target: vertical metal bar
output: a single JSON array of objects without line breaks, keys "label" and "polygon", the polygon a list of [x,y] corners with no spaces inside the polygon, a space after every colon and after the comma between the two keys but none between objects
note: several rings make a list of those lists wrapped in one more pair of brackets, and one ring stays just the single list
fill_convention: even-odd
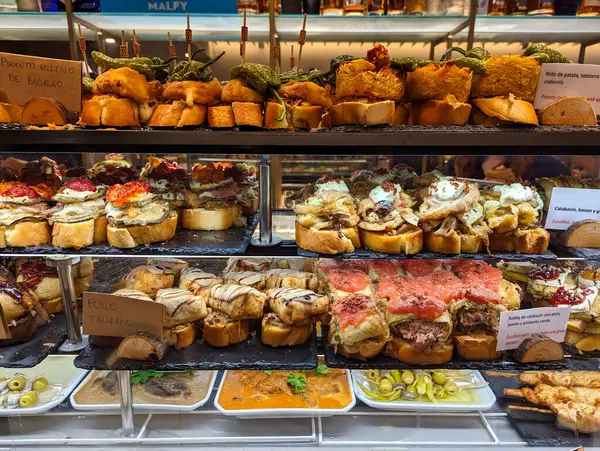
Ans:
[{"label": "vertical metal bar", "polygon": [[97,32],[97,40],[98,48],[100,52],[106,54],[106,43],[105,38],[103,32]]},{"label": "vertical metal bar", "polygon": [[132,390],[129,371],[117,371],[120,390],[121,409],[122,427],[121,431],[123,436],[128,437],[134,436],[135,430],[133,419],[133,412],[132,403],[133,401]]},{"label": "vertical metal bar", "polygon": [[272,206],[270,180],[270,167],[267,155],[262,155],[260,169],[260,240],[265,243],[270,243],[272,240]]},{"label": "vertical metal bar", "polygon": [[432,61],[434,61],[435,51],[435,42],[432,41],[430,44],[429,59]]},{"label": "vertical metal bar", "polygon": [[587,43],[582,42],[580,45],[578,60],[579,65],[584,63],[587,45]]},{"label": "vertical metal bar", "polygon": [[68,30],[69,43],[70,55],[72,60],[77,60],[78,56],[75,36],[73,14],[73,7],[71,1],[65,1]]},{"label": "vertical metal bar", "polygon": [[477,11],[477,0],[470,0],[469,15],[469,26],[467,42],[467,49],[469,50],[473,48],[475,28],[476,15]]},{"label": "vertical metal bar", "polygon": [[446,39],[447,49],[449,49],[451,48],[453,44],[453,40],[454,36],[452,34],[448,34]]}]

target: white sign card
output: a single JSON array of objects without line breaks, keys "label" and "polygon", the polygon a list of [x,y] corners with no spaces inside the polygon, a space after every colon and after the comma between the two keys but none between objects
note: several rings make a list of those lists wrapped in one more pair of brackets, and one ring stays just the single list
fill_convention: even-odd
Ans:
[{"label": "white sign card", "polygon": [[584,220],[600,220],[600,190],[594,189],[566,188],[558,188],[554,187],[552,191],[551,201],[549,206],[545,224],[545,229],[558,230],[567,230],[573,223]]},{"label": "white sign card", "polygon": [[559,343],[564,341],[565,334],[571,308],[567,307],[548,307],[502,312],[500,314],[499,328],[497,340],[497,351],[516,349],[524,340],[533,335],[542,334]]},{"label": "white sign card", "polygon": [[579,96],[587,98],[592,104],[597,115],[600,115],[600,65],[580,64],[548,63],[544,63],[541,68],[534,104],[535,109],[539,110],[543,108],[547,105],[561,98],[568,96]]}]

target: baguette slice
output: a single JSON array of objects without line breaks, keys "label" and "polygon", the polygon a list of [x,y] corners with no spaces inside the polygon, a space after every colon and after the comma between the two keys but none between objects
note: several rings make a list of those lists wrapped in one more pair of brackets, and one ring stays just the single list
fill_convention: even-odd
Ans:
[{"label": "baguette slice", "polygon": [[21,119],[21,115],[23,107],[15,104],[5,103],[0,102],[0,122],[9,123],[20,123]]},{"label": "baguette slice", "polygon": [[107,231],[108,221],[104,215],[97,218],[75,223],[62,223],[54,222],[52,229],[52,245],[58,247],[80,249],[95,244],[101,243],[107,241]]},{"label": "baguette slice", "polygon": [[536,112],[532,104],[522,100],[517,100],[513,98],[487,98],[473,99],[472,102],[482,112],[486,115],[494,118],[513,123],[536,125],[539,124]]},{"label": "baguette slice", "polygon": [[64,106],[54,99],[42,97],[34,97],[25,103],[21,112],[21,123],[31,125],[46,125],[51,124],[60,125],[64,125],[68,123],[68,112]]},{"label": "baguette slice", "polygon": [[234,321],[227,315],[218,311],[212,311],[204,321],[203,330],[203,335],[205,342],[211,346],[218,347],[225,347],[229,345],[242,342],[248,339],[250,335],[251,325],[251,320],[242,320]]},{"label": "baguette slice", "polygon": [[230,205],[232,206],[211,210],[203,208],[185,209],[182,210],[182,226],[187,229],[196,230],[205,230],[209,231],[218,230],[225,230],[231,227],[237,227],[245,225],[245,221],[242,215],[242,208],[238,205]]},{"label": "baguette slice", "polygon": [[359,228],[360,240],[364,247],[379,252],[394,254],[399,254],[403,253],[409,255],[419,253],[423,247],[423,232],[419,227],[415,227],[401,234],[391,235],[384,232],[375,232]]},{"label": "baguette slice", "polygon": [[180,101],[176,101],[171,104],[159,104],[155,109],[147,125],[151,127],[176,127],[180,119],[185,107],[185,102]]},{"label": "baguette slice", "polygon": [[77,125],[122,127],[139,126],[140,122],[139,106],[134,100],[127,98],[120,98],[109,95],[103,95],[99,96],[95,96],[84,102]]},{"label": "baguette slice", "polygon": [[312,230],[296,223],[295,228],[295,233],[297,245],[302,248],[309,251],[326,254],[335,254],[347,252],[353,252],[361,246],[359,235],[358,227],[344,228],[339,230]]},{"label": "baguette slice", "polygon": [[419,102],[413,102],[409,123],[416,125],[463,125],[467,123],[471,112],[471,105],[466,103],[458,102],[456,98],[452,95],[448,95],[445,100],[430,100]]},{"label": "baguette slice", "polygon": [[168,345],[173,347],[178,350],[186,347],[191,345],[195,341],[196,335],[196,329],[195,324],[186,323],[167,329],[163,330],[163,335],[166,340]]},{"label": "baguette slice", "polygon": [[219,106],[213,106],[208,108],[208,123],[209,127],[214,128],[231,128],[235,127],[235,119],[232,107],[231,105],[221,105]]},{"label": "baguette slice", "polygon": [[305,324],[297,325],[291,325],[283,323],[274,313],[269,313],[263,317],[262,324],[261,340],[263,344],[273,347],[292,346],[297,346],[307,342],[311,338],[313,326],[310,322]]},{"label": "baguette slice", "polygon": [[148,244],[156,242],[167,241],[173,238],[175,234],[178,221],[178,216],[176,212],[171,211],[165,220],[156,224],[129,226],[118,226],[110,223],[107,228],[107,239],[110,245],[114,247],[125,248],[132,248],[142,244]]},{"label": "baguette slice", "polygon": [[373,103],[369,103],[350,101],[340,103],[333,105],[329,111],[328,119],[324,122],[331,126],[340,125],[366,125],[393,124],[395,120],[395,102],[391,101],[384,101]]},{"label": "baguette slice", "polygon": [[199,126],[205,124],[207,116],[207,105],[195,104],[192,106],[186,106],[183,111],[181,115],[177,124],[177,127],[195,126]]},{"label": "baguette slice", "polygon": [[233,102],[231,106],[233,113],[236,125],[241,126],[245,126],[262,127],[262,108],[260,104],[248,102]]},{"label": "baguette slice", "polygon": [[287,107],[287,122],[295,129],[303,129],[310,130],[318,128],[324,111],[324,107],[309,105],[311,106],[299,105],[297,106],[293,105]]},{"label": "baguette slice", "polygon": [[514,232],[502,233],[493,233],[489,235],[490,243],[490,250],[495,251],[501,251],[514,252],[526,254],[543,254],[547,252],[550,238],[549,232],[541,227],[531,229],[518,229]]},{"label": "baguette slice", "polygon": [[9,226],[0,226],[0,248],[13,247],[20,247],[37,246],[50,243],[51,239],[51,228],[49,224],[45,219],[41,221],[23,221],[15,223]]},{"label": "baguette slice", "polygon": [[455,230],[451,230],[447,233],[427,232],[425,234],[425,245],[429,251],[448,254],[471,253],[477,253],[484,249],[484,241],[479,237],[472,234],[465,234],[458,232]]}]

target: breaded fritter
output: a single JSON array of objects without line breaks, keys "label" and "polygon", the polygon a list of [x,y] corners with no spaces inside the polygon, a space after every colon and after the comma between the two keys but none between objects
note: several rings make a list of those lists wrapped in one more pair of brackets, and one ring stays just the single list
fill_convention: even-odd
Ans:
[{"label": "breaded fritter", "polygon": [[452,95],[456,98],[458,102],[465,102],[468,100],[471,88],[472,78],[472,70],[468,68],[461,68],[449,62],[443,65],[435,64],[429,64],[423,67],[418,68],[413,72],[407,74],[406,85],[407,97],[413,100],[444,100],[448,95]]},{"label": "breaded fritter", "polygon": [[507,55],[505,56],[494,56],[487,60],[485,64],[487,72],[483,75],[476,75],[473,80],[471,95],[473,98],[484,97],[507,97],[512,93],[516,99],[533,102],[541,68],[540,64],[534,59],[515,55]]},{"label": "breaded fritter", "polygon": [[377,71],[375,65],[363,59],[358,59],[341,64],[337,70],[336,81],[336,98],[339,100],[345,98],[366,97],[370,99],[401,101],[403,96],[405,87],[403,77],[398,73],[387,67]]},{"label": "breaded fritter", "polygon": [[214,105],[220,102],[221,97],[222,87],[217,79],[213,78],[210,82],[192,81],[171,82],[167,83],[163,91],[163,98],[170,100],[182,100],[191,108],[194,104],[209,105]]},{"label": "breaded fritter", "polygon": [[279,90],[279,95],[295,100],[301,100],[311,105],[320,106],[328,109],[333,105],[328,90],[312,82],[302,82],[290,81],[290,82],[281,86]]},{"label": "breaded fritter", "polygon": [[242,102],[263,103],[266,101],[266,97],[249,87],[245,80],[238,79],[231,79],[222,89],[221,98],[222,102],[229,104],[235,102]]},{"label": "breaded fritter", "polygon": [[122,97],[130,98],[141,104],[149,101],[151,96],[149,84],[145,76],[130,68],[126,67],[116,69],[111,69],[99,75],[94,81],[92,91],[93,95],[116,94]]}]

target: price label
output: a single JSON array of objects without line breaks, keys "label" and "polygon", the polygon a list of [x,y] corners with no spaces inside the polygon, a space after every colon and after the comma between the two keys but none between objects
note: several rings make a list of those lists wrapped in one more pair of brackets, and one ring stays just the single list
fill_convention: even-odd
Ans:
[{"label": "price label", "polygon": [[570,312],[570,307],[543,307],[524,310],[519,310],[500,313],[499,329],[497,340],[497,351],[516,349],[524,340],[533,335],[540,334],[544,335],[557,342],[563,342],[565,335]]},{"label": "price label", "polygon": [[147,332],[160,339],[162,335],[163,305],[155,302],[95,292],[84,292],[83,297],[83,333],[91,335],[117,337],[125,337],[140,332]]},{"label": "price label", "polygon": [[545,225],[545,229],[560,230],[567,230],[573,223],[585,220],[600,220],[600,190],[594,189],[566,188],[553,188],[552,194]]},{"label": "price label", "polygon": [[541,109],[553,102],[567,96],[579,96],[587,98],[592,104],[597,115],[600,114],[600,65],[578,64],[548,63],[544,63],[541,68],[534,104],[535,109]]}]

